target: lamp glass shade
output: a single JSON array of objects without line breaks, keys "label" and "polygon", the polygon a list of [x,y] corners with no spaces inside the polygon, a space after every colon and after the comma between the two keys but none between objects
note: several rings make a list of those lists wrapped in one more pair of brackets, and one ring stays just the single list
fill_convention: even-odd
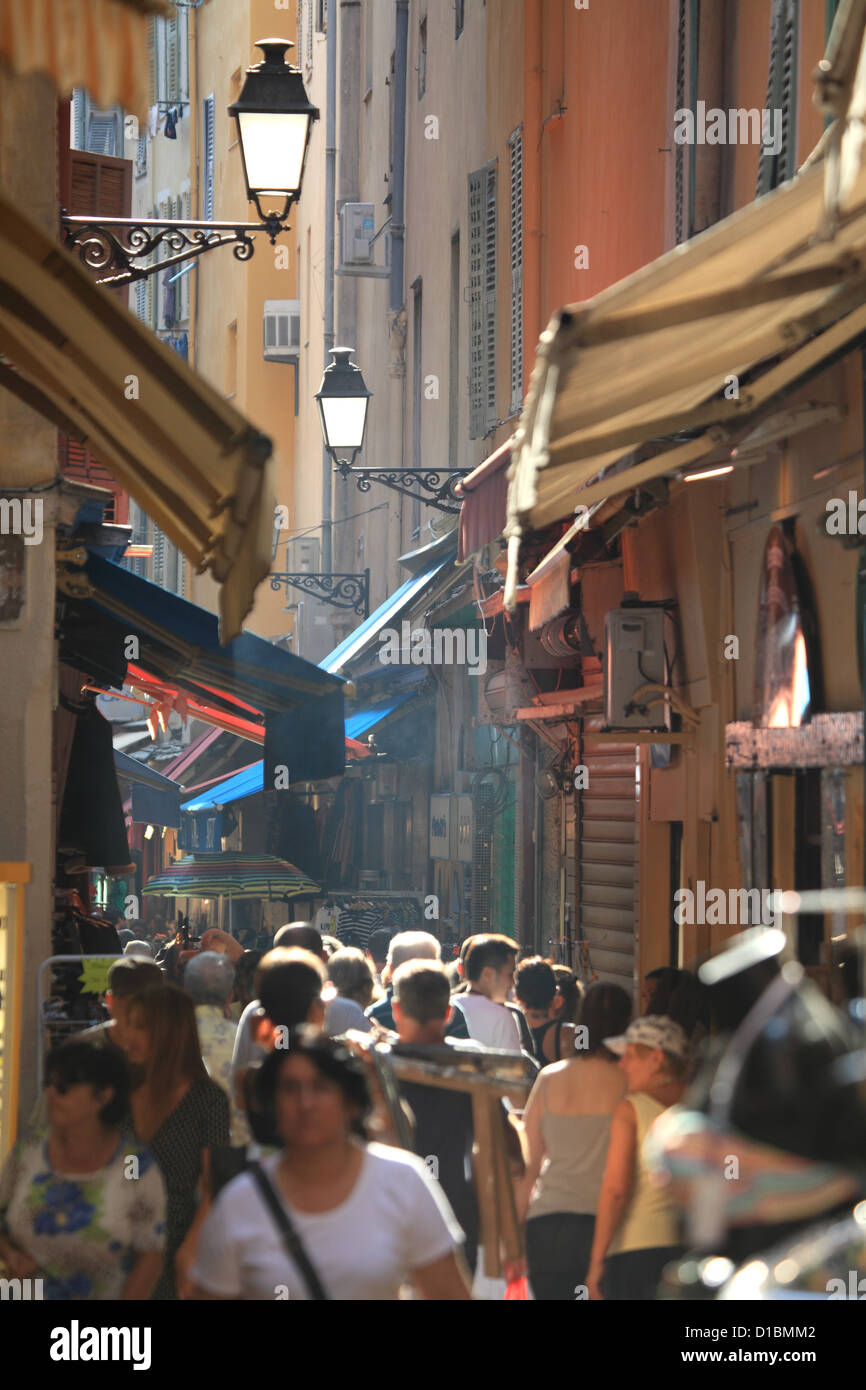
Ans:
[{"label": "lamp glass shade", "polygon": [[360,450],[363,443],[369,396],[331,397],[320,395],[318,399],[326,448],[331,451],[344,450],[355,452]]},{"label": "lamp glass shade", "polygon": [[249,194],[279,194],[293,198],[299,193],[311,117],[305,112],[288,113],[284,112],[239,111],[237,116]]}]

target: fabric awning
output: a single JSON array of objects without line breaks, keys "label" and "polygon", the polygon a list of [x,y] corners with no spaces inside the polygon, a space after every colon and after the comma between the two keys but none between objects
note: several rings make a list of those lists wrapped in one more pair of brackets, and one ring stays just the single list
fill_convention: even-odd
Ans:
[{"label": "fabric awning", "polygon": [[[61,625],[61,658],[115,689],[126,683],[151,697],[164,719],[173,707],[184,717],[194,716],[265,745],[266,761],[291,766],[297,780],[312,780],[341,774],[345,765],[342,680],[252,634],[243,633],[223,647],[219,641],[215,615],[94,554],[88,554],[82,570],[67,572],[65,609]],[[137,641],[137,657],[131,657],[130,637]]]},{"label": "fabric awning", "polygon": [[87,270],[8,202],[0,198],[0,350],[13,366],[0,368],[0,384],[20,395],[67,434],[84,443],[198,570],[208,570],[220,585],[220,632],[225,641],[239,633],[257,587],[270,570],[274,512],[271,443],[118,301],[117,297],[95,284]]},{"label": "fabric awning", "polygon": [[512,458],[512,441],[508,440],[457,485],[456,491],[463,499],[460,512],[459,528],[458,563],[463,561],[503,534],[507,517],[508,473]]},{"label": "fabric awning", "polygon": [[325,671],[336,674],[374,642],[382,630],[398,619],[425,590],[445,566],[453,562],[455,553],[452,547],[444,554],[438,553],[431,563],[412,576],[391,595],[361,624],[340,643],[319,665]]},{"label": "fabric awning", "polygon": [[114,761],[116,772],[128,781],[177,795],[180,793],[178,784],[138,760],[127,755],[115,746],[114,751]]},{"label": "fabric awning", "polygon": [[61,96],[68,97],[76,86],[86,88],[97,107],[106,109],[116,104],[143,119],[149,96],[149,74],[146,59],[149,18],[154,15],[171,16],[175,7],[166,0],[4,0],[0,8],[0,58],[16,74],[46,73]]},{"label": "fabric awning", "polygon": [[[798,177],[588,301],[560,311],[542,336],[525,407],[515,439],[508,498],[509,563],[505,602],[514,603],[521,537],[575,512],[681,470],[730,457],[731,450],[782,397],[866,332],[866,173],[848,157],[842,182],[817,158]],[[863,117],[851,114],[859,91],[866,116],[866,63],[862,58],[849,114],[846,119],[862,139]]]},{"label": "fabric awning", "polygon": [[[181,810],[191,813],[214,809],[264,791],[264,762],[258,762],[221,780],[196,797],[182,803]],[[347,740],[354,740],[370,730],[413,697],[413,692],[406,692],[392,699],[385,704],[354,711],[344,720]]]}]

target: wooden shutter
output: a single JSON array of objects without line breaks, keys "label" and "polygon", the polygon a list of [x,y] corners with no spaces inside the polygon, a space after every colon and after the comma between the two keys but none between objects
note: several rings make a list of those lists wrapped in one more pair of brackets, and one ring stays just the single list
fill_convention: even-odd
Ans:
[{"label": "wooden shutter", "polygon": [[496,166],[492,165],[486,169],[484,221],[484,286],[485,378],[485,434],[497,420],[496,365],[497,299],[497,242],[496,233],[497,211]]},{"label": "wooden shutter", "polygon": [[799,0],[773,0],[771,20],[770,54],[765,108],[771,113],[781,109],[782,132],[781,147],[778,154],[762,147],[760,154],[756,190],[756,196],[761,196],[794,175],[796,168],[796,100],[797,62],[799,42]]},{"label": "wooden shutter", "polygon": [[[582,747],[580,761],[588,770],[588,786],[577,794],[577,939],[584,941],[590,968],[603,981],[615,982],[633,994],[637,938],[638,852],[637,750],[634,744],[626,743],[614,745],[596,745],[589,743]],[[584,721],[585,733],[601,729],[602,716]]]},{"label": "wooden shutter", "polygon": [[100,215],[107,217],[131,217],[132,161],[98,154],[83,150],[72,150],[70,162],[70,214],[74,216]]},{"label": "wooden shutter", "polygon": [[215,114],[215,99],[213,93],[203,100],[204,134],[204,163],[205,169],[202,219],[211,222],[214,217],[214,179],[215,157],[215,134],[214,130]]},{"label": "wooden shutter", "polygon": [[166,100],[170,102],[177,101],[180,95],[179,72],[179,19],[175,17],[166,20]]},{"label": "wooden shutter", "polygon": [[469,385],[470,411],[469,432],[471,438],[483,437],[485,430],[484,384],[486,376],[486,340],[484,330],[484,311],[483,284],[485,240],[484,235],[483,196],[485,170],[479,170],[469,174],[468,215],[469,331]]},{"label": "wooden shutter", "polygon": [[165,581],[166,547],[166,539],[164,533],[154,523],[153,532],[153,552],[152,561],[153,567],[152,578],[154,583],[163,586]]},{"label": "wooden shutter", "polygon": [[510,250],[511,272],[511,412],[521,410],[523,393],[523,142],[522,129],[514,133],[509,141],[510,183]]}]

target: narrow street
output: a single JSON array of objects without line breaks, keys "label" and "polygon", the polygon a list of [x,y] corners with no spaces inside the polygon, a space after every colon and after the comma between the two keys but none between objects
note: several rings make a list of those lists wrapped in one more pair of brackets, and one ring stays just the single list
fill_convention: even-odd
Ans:
[{"label": "narrow street", "polygon": [[[624,1369],[725,1362],[827,1367],[855,1352],[853,1325],[817,1304],[866,1299],[866,0],[0,0],[0,768],[0,1308],[15,1301],[42,1367],[105,1360],[158,1374],[178,1364],[180,1322],[157,1304],[408,1301],[576,1303]],[[188,1308],[196,1370],[251,1370],[243,1346],[278,1347],[264,1322],[221,1334],[214,1309]],[[615,1305],[625,1302],[638,1335],[621,1337]]]}]

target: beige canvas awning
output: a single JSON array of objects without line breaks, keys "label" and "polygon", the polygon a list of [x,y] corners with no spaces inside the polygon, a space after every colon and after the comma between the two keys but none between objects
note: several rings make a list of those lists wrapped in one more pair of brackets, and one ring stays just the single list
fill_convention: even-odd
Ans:
[{"label": "beige canvas awning", "polygon": [[[852,88],[831,87],[845,107],[821,152],[795,180],[742,210],[595,297],[558,313],[542,337],[523,415],[514,441],[505,535],[510,543],[506,601],[510,606],[517,586],[520,537],[656,478],[701,465],[735,446],[788,390],[866,331],[866,176],[860,154],[866,123],[866,60],[861,55]],[[849,39],[862,40],[864,4],[849,12]]]},{"label": "beige canvas awning", "polygon": [[220,585],[220,633],[224,641],[239,633],[258,584],[270,570],[274,507],[270,457],[272,444],[119,302],[114,295],[94,284],[88,272],[53,240],[0,197],[0,350],[14,369],[3,373],[2,382],[69,434],[81,440],[198,570],[208,570]]},{"label": "beige canvas awning", "polygon": [[39,72],[48,76],[61,96],[68,97],[77,86],[86,89],[95,103],[103,109],[117,105],[143,119],[149,100],[149,69],[147,61],[147,25],[151,15],[174,15],[174,6],[165,0],[4,0],[0,6],[0,62],[21,76]]}]

